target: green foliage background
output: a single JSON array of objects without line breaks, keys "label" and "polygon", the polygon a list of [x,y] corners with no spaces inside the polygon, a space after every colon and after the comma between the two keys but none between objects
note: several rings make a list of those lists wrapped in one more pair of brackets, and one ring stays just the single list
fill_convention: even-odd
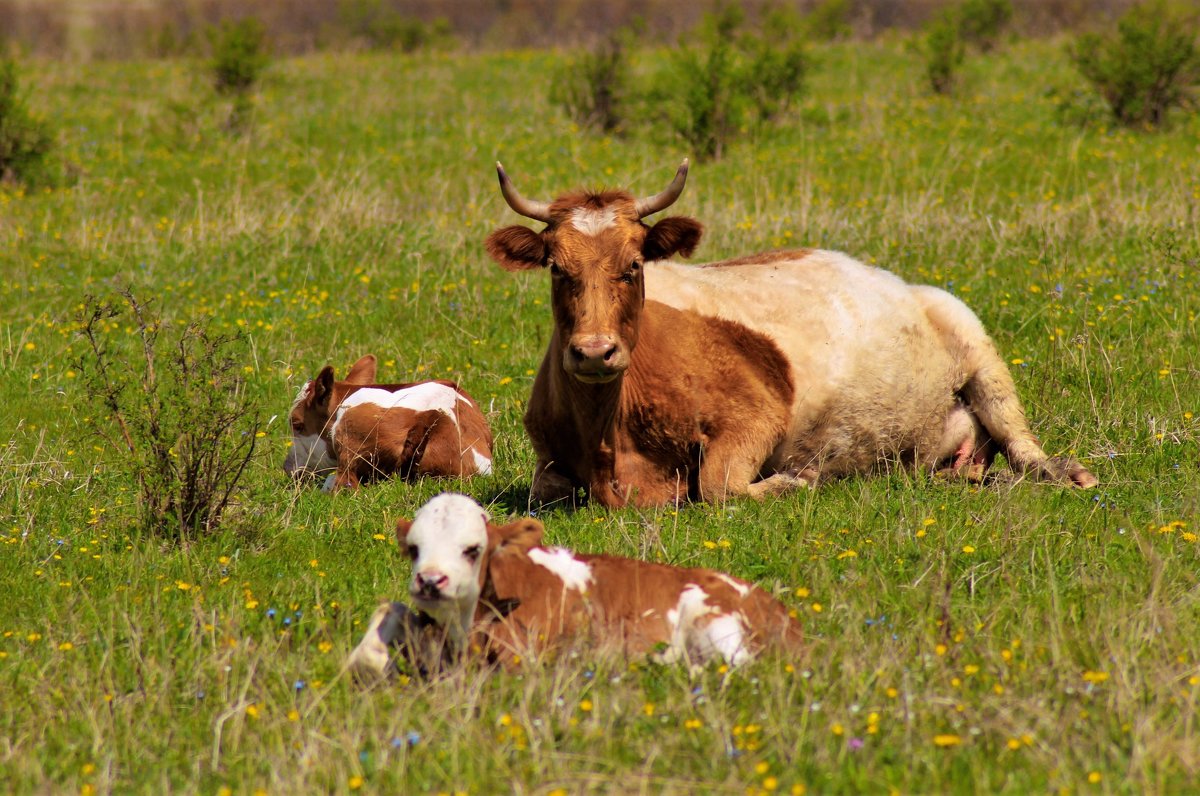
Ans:
[{"label": "green foliage background", "polygon": [[[1081,456],[1103,482],[1090,494],[999,478],[982,489],[905,472],[847,481],[777,500],[663,510],[545,514],[550,541],[578,548],[723,569],[773,588],[802,615],[812,646],[803,661],[765,660],[739,672],[685,670],[579,655],[495,676],[469,669],[446,680],[362,693],[338,673],[377,600],[402,597],[407,571],[390,538],[391,524],[443,488],[465,489],[501,515],[524,511],[533,458],[519,420],[551,324],[543,275],[508,276],[488,262],[481,241],[492,228],[515,221],[496,190],[493,161],[502,160],[524,195],[544,199],[581,184],[659,191],[687,151],[652,125],[619,140],[582,135],[548,103],[546,79],[560,62],[555,54],[320,55],[279,61],[264,77],[253,125],[235,139],[222,131],[223,107],[193,102],[208,90],[203,62],[38,64],[32,110],[55,119],[59,150],[79,177],[61,190],[0,186],[0,584],[0,774],[16,792],[403,792],[592,791],[884,793],[973,792],[1187,792],[1200,770],[1195,734],[1200,690],[1198,282],[1200,184],[1194,115],[1155,135],[1065,124],[1058,99],[1080,89],[1059,42],[1023,43],[966,62],[955,100],[928,97],[919,54],[889,41],[820,45],[805,98],[774,127],[743,131],[716,164],[697,164],[676,210],[708,225],[698,260],[799,245],[834,247],[962,296],[982,318],[1012,366],[1033,426],[1050,452]],[[168,547],[134,530],[131,484],[120,461],[86,431],[92,408],[68,364],[82,351],[72,321],[85,293],[102,294],[121,284],[157,301],[168,319],[211,317],[211,329],[250,333],[245,375],[268,417],[261,458],[218,534]],[[380,355],[382,380],[455,377],[488,409],[497,438],[496,476],[467,483],[391,483],[335,497],[289,483],[279,468],[287,443],[285,413],[300,384],[328,361],[342,370],[368,350]],[[665,53],[646,53],[647,75],[665,67]]]}]

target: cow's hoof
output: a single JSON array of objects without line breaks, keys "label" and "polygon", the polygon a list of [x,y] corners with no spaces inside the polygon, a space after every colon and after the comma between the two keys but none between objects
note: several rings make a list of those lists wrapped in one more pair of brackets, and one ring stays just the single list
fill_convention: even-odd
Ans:
[{"label": "cow's hoof", "polygon": [[[363,638],[347,659],[346,668],[360,685],[370,685],[375,684],[389,677],[395,669],[391,656],[391,649],[396,641],[395,637],[398,624],[408,612],[407,607],[401,604],[386,602],[377,607],[370,620]],[[403,612],[396,612],[396,606],[402,608]]]},{"label": "cow's hoof", "polygon": [[749,493],[754,497],[763,497],[769,495],[778,495],[798,489],[814,486],[817,480],[816,471],[809,469],[795,473],[777,473],[766,478],[749,485]]},{"label": "cow's hoof", "polygon": [[1042,474],[1046,479],[1083,489],[1089,489],[1098,486],[1099,482],[1095,475],[1073,459],[1061,457],[1052,457],[1046,461],[1042,468]]}]

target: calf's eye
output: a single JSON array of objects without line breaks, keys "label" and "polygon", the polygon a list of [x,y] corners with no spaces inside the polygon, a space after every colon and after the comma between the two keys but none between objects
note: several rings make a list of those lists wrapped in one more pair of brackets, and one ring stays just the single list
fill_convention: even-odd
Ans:
[{"label": "calf's eye", "polygon": [[419,549],[417,545],[413,544],[408,544],[406,550],[409,557],[414,560],[418,557],[419,553]]},{"label": "calf's eye", "polygon": [[463,553],[466,558],[472,562],[478,560],[481,552],[481,548],[478,544],[464,549]]}]

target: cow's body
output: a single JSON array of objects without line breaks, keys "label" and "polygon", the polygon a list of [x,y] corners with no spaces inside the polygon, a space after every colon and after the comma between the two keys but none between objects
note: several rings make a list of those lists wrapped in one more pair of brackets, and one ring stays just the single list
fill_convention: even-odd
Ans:
[{"label": "cow's body", "polygon": [[398,603],[380,605],[350,663],[353,669],[379,674],[386,673],[391,649],[412,640],[413,627],[434,625],[443,629],[451,651],[470,650],[490,662],[505,664],[583,644],[632,657],[654,653],[663,661],[681,660],[693,665],[718,658],[732,665],[744,664],[769,645],[796,652],[802,641],[801,627],[782,604],[754,585],[712,570],[680,568],[605,555],[584,555],[542,546],[542,524],[527,518],[504,526],[490,525],[483,509],[464,495],[440,495],[422,508],[413,522],[400,521],[397,534],[414,561],[411,595],[422,613],[413,615]]},{"label": "cow's body", "polygon": [[[571,498],[581,488],[603,505],[658,504],[681,498],[712,499],[738,493],[759,496],[828,478],[901,464],[941,468],[978,480],[999,449],[1018,471],[1083,487],[1094,486],[1096,478],[1076,462],[1048,457],[1029,429],[1009,372],[974,314],[956,298],[937,288],[908,285],[892,274],[831,251],[770,252],[720,263],[688,267],[661,259],[676,253],[689,255],[701,236],[697,221],[668,217],[649,227],[639,220],[643,211],[661,209],[671,196],[639,200],[621,192],[570,194],[549,205],[522,200],[501,177],[513,209],[549,224],[541,234],[520,226],[497,230],[488,240],[489,253],[510,271],[549,266],[553,274],[554,331],[524,419],[539,460],[532,493],[543,502]],[[781,429],[775,402],[750,396],[745,380],[757,379],[758,395],[788,396]],[[687,455],[660,456],[664,438]],[[709,435],[705,419],[719,416],[721,434]],[[781,380],[777,366],[761,367],[779,358],[787,365]],[[682,190],[683,166],[672,189]],[[720,352],[719,367],[711,367],[712,352]],[[653,429],[638,419],[655,417]]]},{"label": "cow's body", "polygon": [[294,440],[283,467],[292,476],[335,471],[325,485],[328,489],[355,488],[363,481],[396,474],[407,479],[425,476],[468,476],[492,472],[492,437],[485,418],[473,400],[450,381],[434,381],[400,384],[374,384],[375,358],[368,355],[353,366],[346,380],[336,381],[330,366],[302,388],[290,413]]}]

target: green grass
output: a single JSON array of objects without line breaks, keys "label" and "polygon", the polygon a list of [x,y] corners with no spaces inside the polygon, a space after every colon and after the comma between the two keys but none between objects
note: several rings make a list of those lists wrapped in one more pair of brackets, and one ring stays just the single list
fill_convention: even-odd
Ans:
[{"label": "green grass", "polygon": [[[389,536],[392,523],[444,488],[462,488],[502,514],[524,511],[533,461],[519,418],[550,327],[543,275],[508,276],[488,261],[481,243],[490,229],[515,221],[496,189],[493,161],[502,160],[524,195],[543,199],[581,184],[659,191],[687,151],[648,121],[622,140],[581,135],[546,100],[555,54],[379,56],[325,55],[278,62],[267,74],[248,135],[230,138],[198,62],[42,64],[28,71],[33,109],[57,123],[59,149],[78,179],[54,190],[0,187],[0,585],[0,776],[20,792],[336,792],[761,791],[826,793],[1033,792],[1187,792],[1200,772],[1196,739],[1200,693],[1200,447],[1198,118],[1181,116],[1159,135],[1065,123],[1055,100],[1079,88],[1057,43],[1027,43],[968,62],[955,99],[927,96],[919,57],[898,44],[849,43],[821,49],[809,99],[777,130],[746,134],[719,163],[696,164],[677,210],[708,225],[699,260],[789,245],[837,247],[915,281],[947,286],[975,309],[1009,360],[1036,433],[1050,452],[1080,456],[1102,481],[1088,494],[1001,477],[983,489],[907,473],[844,481],[782,499],[659,510],[544,514],[550,540],[574,547],[719,568],[775,588],[802,616],[811,644],[803,661],[764,660],[732,674],[579,656],[496,675],[469,669],[443,680],[362,692],[338,673],[377,600],[403,596],[408,571]],[[276,417],[238,504],[219,533],[180,544],[134,534],[134,497],[120,457],[87,432],[95,413],[70,363],[84,351],[72,318],[86,293],[109,295],[117,282],[156,302],[167,319],[210,317],[215,330],[249,332],[248,379],[267,416],[285,413],[300,383],[329,361],[342,370],[366,351],[380,355],[382,380],[455,377],[487,408],[497,439],[496,476],[467,483],[386,484],[334,497],[290,484],[281,471],[287,423]],[[664,60],[655,54],[639,62],[646,83]]]}]

